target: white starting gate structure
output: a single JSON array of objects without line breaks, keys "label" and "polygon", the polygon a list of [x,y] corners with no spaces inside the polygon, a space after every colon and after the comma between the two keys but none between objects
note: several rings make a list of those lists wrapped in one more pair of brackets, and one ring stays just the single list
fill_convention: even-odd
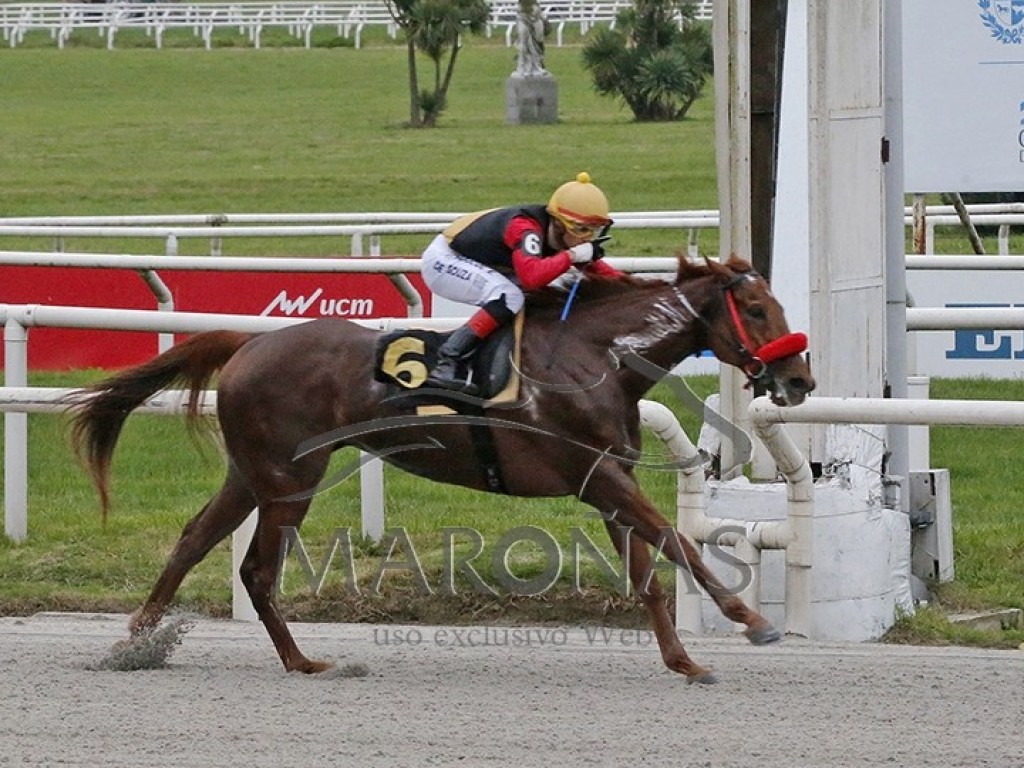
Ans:
[{"label": "white starting gate structure", "polygon": [[[904,0],[789,0],[782,97],[776,240],[773,250],[774,285],[793,325],[810,329],[812,366],[819,386],[808,405],[776,412],[760,401],[750,411],[733,375],[723,377],[723,411],[734,423],[759,425],[784,421],[834,424],[797,433],[802,452],[823,468],[838,468],[829,482],[816,484],[813,553],[816,573],[810,634],[817,638],[866,639],[879,636],[894,621],[897,608],[912,610],[911,499],[908,423],[1020,423],[1019,404],[922,403],[908,398],[906,333],[917,310],[907,309],[902,218],[903,195],[902,26]],[[716,86],[722,255],[751,252],[749,40],[751,0],[715,0]],[[952,572],[949,531],[936,530],[935,520],[927,536],[912,534],[931,550],[913,566],[925,576],[950,577]],[[768,502],[770,491],[757,493],[742,480],[722,483],[717,492],[731,510]],[[950,322],[950,310],[925,310],[919,321]],[[722,467],[736,466],[735,448],[723,440]],[[772,478],[776,470],[763,460],[754,472]],[[860,515],[857,528],[844,530],[842,519]],[[829,564],[843,574],[843,582],[829,579]],[[833,515],[823,497],[837,492]]]}]

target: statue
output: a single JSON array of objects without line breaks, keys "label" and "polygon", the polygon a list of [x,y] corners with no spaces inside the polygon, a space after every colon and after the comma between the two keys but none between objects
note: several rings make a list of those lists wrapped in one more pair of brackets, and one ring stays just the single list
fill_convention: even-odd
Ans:
[{"label": "statue", "polygon": [[541,9],[535,0],[520,0],[517,21],[517,31],[518,53],[516,75],[528,77],[551,76],[544,66],[544,54],[545,44],[544,40],[548,25]]},{"label": "statue", "polygon": [[558,120],[557,101],[557,79],[544,68],[545,36],[550,27],[536,0],[520,0],[516,26],[518,50],[516,68],[506,82],[506,121],[513,124],[534,123],[554,123]]}]

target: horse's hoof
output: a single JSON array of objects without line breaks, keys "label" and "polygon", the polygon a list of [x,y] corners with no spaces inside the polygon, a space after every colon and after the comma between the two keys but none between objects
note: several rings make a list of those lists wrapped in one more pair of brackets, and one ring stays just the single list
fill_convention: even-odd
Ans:
[{"label": "horse's hoof", "polygon": [[334,669],[336,665],[330,662],[304,659],[303,661],[291,667],[288,671],[311,675],[318,674]]},{"label": "horse's hoof", "polygon": [[688,676],[687,680],[688,684],[697,684],[710,685],[718,683],[718,679],[712,672],[705,670],[701,671],[701,672]]},{"label": "horse's hoof", "polygon": [[753,645],[765,645],[779,642],[782,638],[781,634],[772,624],[766,624],[765,626],[756,628],[749,628],[743,633]]}]

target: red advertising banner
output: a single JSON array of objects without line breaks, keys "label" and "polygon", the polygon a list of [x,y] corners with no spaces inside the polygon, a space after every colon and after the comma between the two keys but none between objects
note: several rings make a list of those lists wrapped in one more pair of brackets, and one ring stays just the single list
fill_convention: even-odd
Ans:
[{"label": "red advertising banner", "polygon": [[[313,319],[324,317],[359,319],[407,316],[406,303],[386,275],[315,273],[165,272],[160,275],[173,294],[176,311],[299,317]],[[136,272],[100,269],[58,269],[38,267],[0,267],[0,304],[38,304],[156,310],[156,298]],[[29,365],[31,370],[62,370],[93,367],[119,368],[144,362],[157,354],[157,333],[33,328],[29,330]],[[430,295],[417,274],[409,277],[424,300],[424,313],[430,315]]]}]

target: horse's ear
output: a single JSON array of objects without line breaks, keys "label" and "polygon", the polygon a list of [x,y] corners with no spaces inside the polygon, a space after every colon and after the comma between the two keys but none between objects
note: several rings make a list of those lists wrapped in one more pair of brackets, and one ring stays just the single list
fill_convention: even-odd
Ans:
[{"label": "horse's ear", "polygon": [[703,262],[690,258],[684,251],[677,251],[676,254],[678,265],[676,283],[678,284],[688,279],[708,274],[711,268],[711,263],[707,256],[701,256]]},{"label": "horse's ear", "polygon": [[748,272],[753,270],[752,264],[738,256],[735,252],[731,252],[726,260],[723,264],[736,272]]}]

